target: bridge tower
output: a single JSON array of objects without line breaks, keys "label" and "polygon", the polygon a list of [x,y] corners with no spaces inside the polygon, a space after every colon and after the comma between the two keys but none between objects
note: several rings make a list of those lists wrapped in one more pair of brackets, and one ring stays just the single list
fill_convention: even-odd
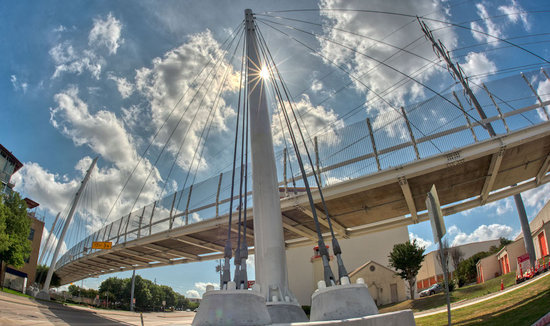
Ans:
[{"label": "bridge tower", "polygon": [[251,9],[245,9],[245,16],[247,69],[248,79],[248,99],[250,111],[251,165],[252,163],[253,201],[254,237],[256,282],[259,284],[261,293],[264,297],[273,323],[304,321],[308,319],[289,289],[287,272],[285,246],[276,168],[270,122],[265,89],[266,81],[260,75],[263,66],[257,41],[257,37],[253,14]]}]

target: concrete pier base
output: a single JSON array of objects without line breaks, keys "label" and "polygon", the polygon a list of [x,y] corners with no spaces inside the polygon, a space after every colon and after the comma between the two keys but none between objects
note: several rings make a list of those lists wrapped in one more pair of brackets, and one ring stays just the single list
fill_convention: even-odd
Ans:
[{"label": "concrete pier base", "polygon": [[267,325],[272,324],[266,305],[264,297],[260,294],[254,291],[244,290],[212,290],[205,293],[199,308],[191,325],[197,326],[230,325]]},{"label": "concrete pier base", "polygon": [[413,313],[411,310],[402,310],[404,311],[393,312],[362,317],[339,320],[323,321],[300,323],[287,323],[273,324],[273,326],[312,326],[329,325],[362,326],[416,326]]},{"label": "concrete pier base", "polygon": [[51,300],[49,292],[44,290],[40,290],[36,295],[35,297],[38,299],[50,301]]},{"label": "concrete pier base", "polygon": [[312,300],[310,320],[315,321],[339,320],[374,315],[378,314],[378,310],[376,305],[370,294],[366,285],[361,283],[351,284],[337,285],[319,289],[313,293]]},{"label": "concrete pier base", "polygon": [[271,320],[273,324],[281,323],[304,322],[309,321],[303,309],[297,303],[279,302],[273,303],[271,302],[267,304],[267,309],[269,313]]}]

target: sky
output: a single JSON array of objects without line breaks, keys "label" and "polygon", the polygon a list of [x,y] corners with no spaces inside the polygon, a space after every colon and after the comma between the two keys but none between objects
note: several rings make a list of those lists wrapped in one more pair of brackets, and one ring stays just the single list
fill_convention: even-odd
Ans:
[{"label": "sky", "polygon": [[[448,90],[453,83],[445,69],[419,57],[436,58],[413,17],[358,11],[369,10],[411,14],[430,18],[429,24],[467,74],[479,82],[517,75],[521,69],[535,70],[549,65],[540,57],[550,60],[548,4],[544,1],[431,1],[345,1],[341,0],[297,1],[62,1],[23,2],[5,1],[0,4],[0,54],[0,95],[3,100],[0,109],[0,142],[25,165],[13,178],[16,190],[40,203],[37,213],[50,229],[57,212],[65,211],[92,159],[99,156],[98,168],[92,176],[94,193],[89,195],[75,222],[75,230],[64,248],[84,235],[136,208],[141,207],[189,184],[183,181],[188,171],[198,181],[214,176],[227,169],[230,161],[232,132],[236,119],[239,61],[223,51],[228,41],[238,40],[238,28],[247,7],[259,14],[260,27],[288,85],[308,132],[337,133],[338,129],[371,116],[375,128],[394,113],[383,102],[407,106],[434,95],[416,83],[400,83],[402,72],[439,91]],[[472,210],[445,217],[449,241],[455,245],[503,237],[513,238],[519,234],[520,226],[513,199],[507,198]],[[189,296],[201,296],[207,284],[217,283],[214,261],[137,271],[144,277],[173,287],[176,291]],[[530,220],[550,197],[550,188],[548,184],[522,194]],[[416,239],[430,251],[435,249],[429,222],[408,226],[410,238]],[[201,97],[199,107],[218,106],[211,116],[204,110],[179,116],[170,114],[172,108],[193,102],[193,90]],[[328,40],[335,40],[386,63],[396,70],[387,69],[366,57]],[[211,80],[195,79],[210,62],[218,62]],[[84,281],[85,287],[97,287],[108,276],[129,277],[129,271]],[[543,94],[550,93],[550,83],[539,79],[534,86]],[[282,147],[282,134],[274,122],[273,129],[276,150]],[[207,121],[213,126],[207,141],[200,136]],[[508,39],[537,55],[508,46],[501,39]],[[403,129],[387,129],[387,137],[402,137]],[[468,28],[451,28],[434,20],[449,21]],[[198,87],[202,82],[207,82],[217,95]],[[319,11],[318,8],[351,9],[346,11]],[[417,56],[401,53],[393,57],[403,47]],[[196,160],[191,159],[200,147],[203,154]],[[289,29],[288,24],[311,34]],[[356,103],[371,103],[354,110]],[[266,15],[287,17],[295,20],[284,20]],[[296,9],[315,10],[289,12]]]}]

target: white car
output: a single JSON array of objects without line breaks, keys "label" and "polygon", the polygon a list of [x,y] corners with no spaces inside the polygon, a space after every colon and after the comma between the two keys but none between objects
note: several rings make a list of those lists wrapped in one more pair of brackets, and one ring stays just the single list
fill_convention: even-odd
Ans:
[{"label": "white car", "polygon": [[429,296],[443,291],[443,289],[440,284],[437,283],[420,292],[419,295],[421,297]]}]

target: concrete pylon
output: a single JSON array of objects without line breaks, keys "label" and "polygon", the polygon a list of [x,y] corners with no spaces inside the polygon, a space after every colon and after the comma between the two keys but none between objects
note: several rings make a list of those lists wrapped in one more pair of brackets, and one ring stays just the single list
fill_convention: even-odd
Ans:
[{"label": "concrete pylon", "polygon": [[528,220],[522,198],[520,194],[514,194],[514,198],[520,221],[523,235],[524,239],[525,248],[530,257],[530,263],[532,268],[534,268],[536,259],[532,236]]},{"label": "concrete pylon", "polygon": [[256,283],[260,288],[260,292],[264,297],[273,323],[308,321],[306,315],[289,289],[287,272],[285,246],[279,195],[277,174],[274,155],[270,121],[265,90],[266,82],[260,75],[263,66],[260,53],[252,9],[245,9],[247,71],[248,77],[247,81],[250,127],[252,173],[253,187],[253,208],[254,230],[255,264]]}]

